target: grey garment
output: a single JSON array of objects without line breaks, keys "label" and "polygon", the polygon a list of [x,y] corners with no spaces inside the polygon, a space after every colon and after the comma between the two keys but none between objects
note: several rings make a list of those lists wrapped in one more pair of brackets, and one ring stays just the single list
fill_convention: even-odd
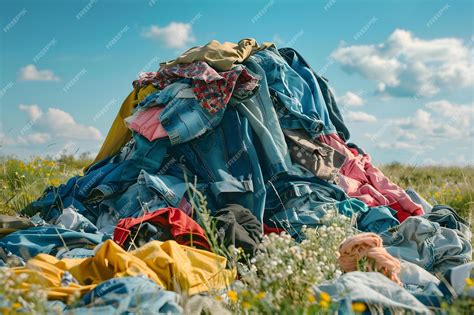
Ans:
[{"label": "grey garment", "polygon": [[430,272],[443,272],[453,267],[469,262],[472,256],[472,248],[469,239],[466,239],[464,234],[457,230],[444,227],[437,223],[420,216],[413,216],[406,219],[403,223],[380,234],[383,241],[384,246],[392,256],[414,263]]},{"label": "grey garment", "polygon": [[430,310],[420,302],[409,292],[382,274],[377,272],[363,272],[355,271],[344,274],[335,280],[313,287],[314,292],[318,298],[322,291],[328,293],[333,301],[337,303],[339,314],[354,314],[351,306],[353,302],[362,302],[366,304],[369,310],[378,310],[378,313],[383,314],[393,309],[408,310],[421,314],[431,314]]},{"label": "grey garment", "polygon": [[54,224],[68,229],[80,232],[82,231],[88,233],[96,233],[98,230],[96,226],[92,222],[86,218],[81,214],[77,212],[78,210],[72,205],[62,210],[62,214],[57,218]]},{"label": "grey garment", "polygon": [[335,182],[338,177],[338,171],[344,162],[345,158],[342,154],[336,151],[329,146],[316,140],[311,140],[309,136],[302,130],[294,130],[284,129],[283,131],[286,137],[291,158],[293,162],[302,165],[316,176],[325,180]]},{"label": "grey garment", "polygon": [[425,213],[430,213],[432,210],[433,206],[416,192],[412,187],[406,189],[406,193],[408,194],[412,201],[422,206],[423,209]]},{"label": "grey garment", "polygon": [[425,270],[419,266],[410,262],[401,260],[401,269],[398,275],[400,280],[408,291],[412,293],[417,293],[421,294],[443,296],[443,293],[439,290],[438,286],[440,281],[437,277]]},{"label": "grey garment", "polygon": [[470,228],[470,224],[458,215],[453,208],[445,205],[437,205],[432,208],[430,213],[423,215],[423,217],[433,222],[436,222],[440,224],[440,226],[452,229],[456,229],[464,235],[466,239],[471,239],[472,236]]}]

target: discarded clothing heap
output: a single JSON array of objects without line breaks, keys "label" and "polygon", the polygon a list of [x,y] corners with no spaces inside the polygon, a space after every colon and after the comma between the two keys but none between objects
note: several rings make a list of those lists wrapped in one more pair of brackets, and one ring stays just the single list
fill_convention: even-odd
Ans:
[{"label": "discarded clothing heap", "polygon": [[[327,79],[317,74],[296,50],[289,48],[278,49],[270,42],[259,46],[254,39],[245,39],[236,44],[212,41],[206,45],[192,48],[176,59],[162,64],[158,71],[141,74],[133,83],[133,90],[124,101],[94,162],[82,176],[76,176],[58,187],[48,187],[40,198],[22,211],[36,221],[0,217],[0,258],[4,264],[16,260],[15,273],[29,273],[47,285],[49,299],[64,300],[77,291],[83,296],[76,311],[134,312],[141,307],[141,299],[157,312],[181,312],[175,291],[191,294],[226,288],[235,277],[235,272],[226,268],[226,259],[211,252],[213,241],[242,248],[246,254],[254,255],[263,233],[286,231],[297,240],[303,240],[302,227],[318,227],[326,213],[335,212],[353,218],[359,231],[373,232],[376,250],[367,249],[392,279],[405,285],[403,274],[412,287],[427,284],[415,281],[402,269],[398,280],[400,262],[391,256],[410,262],[413,268],[444,272],[469,261],[472,255],[469,227],[450,207],[432,207],[412,190],[407,192],[393,183],[371,163],[371,156],[355,145],[346,143],[350,136]],[[425,313],[424,300],[379,274],[358,273],[352,260],[343,276],[324,288],[337,301],[349,290],[354,300],[391,307],[408,308]],[[196,206],[204,204],[216,223],[217,235],[210,240],[207,227]],[[344,243],[340,253],[348,254],[355,248]],[[125,299],[116,298],[118,293],[128,295]]]}]

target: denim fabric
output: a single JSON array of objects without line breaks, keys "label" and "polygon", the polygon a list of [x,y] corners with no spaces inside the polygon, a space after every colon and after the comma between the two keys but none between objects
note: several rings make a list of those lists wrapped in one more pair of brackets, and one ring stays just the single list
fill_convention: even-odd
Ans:
[{"label": "denim fabric", "polygon": [[[224,114],[224,109],[219,110],[216,114],[212,114],[200,105],[197,99],[193,98],[181,98],[177,95],[169,101],[169,102],[163,111],[160,115],[160,120],[162,125],[167,132],[172,145],[183,143],[194,139],[215,128],[221,121]],[[176,93],[189,87],[189,85],[179,83],[174,83],[179,85],[171,91]]]},{"label": "denim fabric", "polygon": [[179,208],[187,190],[187,185],[182,179],[169,175],[152,175],[143,170],[139,174],[136,183],[132,185],[122,194],[117,198],[103,201],[100,206],[100,210],[102,214],[96,223],[97,227],[103,232],[109,233],[113,232],[113,229],[120,219],[131,217],[138,217],[145,213],[169,206]]},{"label": "denim fabric", "polygon": [[306,129],[313,139],[323,132],[324,123],[319,115],[318,110],[311,93],[311,89],[301,76],[290,67],[274,47],[266,50],[258,52],[249,58],[259,64],[265,72],[267,83],[270,89],[275,92],[290,114],[280,118],[280,123],[283,128],[288,129]]},{"label": "denim fabric", "polygon": [[136,181],[139,174],[142,169],[148,172],[153,173],[158,170],[170,144],[168,139],[164,139],[151,142],[140,135],[134,133],[134,140],[135,144],[134,148],[123,161],[115,162],[116,156],[100,161],[88,169],[84,176],[78,176],[71,178],[68,182],[57,187],[51,187],[47,188],[40,199],[34,202],[24,209],[23,213],[30,215],[40,212],[41,216],[46,220],[56,220],[62,212],[62,209],[72,206],[94,224],[100,214],[98,204],[105,199],[112,198],[116,198],[132,184]]},{"label": "denim fabric", "polygon": [[145,277],[138,276],[134,277],[113,278],[104,282],[99,285],[92,291],[83,296],[81,300],[73,307],[66,307],[65,314],[77,315],[82,314],[144,314],[181,314],[182,310],[178,303],[179,297],[176,293],[164,290],[153,281]]},{"label": "denim fabric", "polygon": [[468,287],[466,291],[466,278],[474,278],[474,262],[470,262],[465,264],[455,267],[449,270],[445,273],[443,277],[447,280],[449,284],[454,291],[456,295],[460,296],[466,294],[471,298],[474,298],[474,287]]},{"label": "denim fabric", "polygon": [[472,236],[469,223],[458,215],[453,208],[445,205],[437,205],[432,208],[430,213],[423,215],[423,217],[433,222],[437,222],[440,226],[448,228],[457,230],[463,234],[466,239],[471,239]]},{"label": "denim fabric", "polygon": [[277,50],[295,72],[302,78],[304,79],[310,90],[314,104],[314,108],[320,118],[324,124],[324,134],[336,133],[336,130],[330,118],[328,110],[315,74],[311,68],[301,56],[294,50],[290,48],[286,48]]},{"label": "denim fabric", "polygon": [[164,105],[173,99],[174,99],[177,94],[182,90],[190,87],[191,80],[183,80],[169,85],[162,90],[157,91],[149,94],[138,104],[134,110],[134,112],[153,106],[160,105]]},{"label": "denim fabric", "polygon": [[96,254],[95,253],[94,249],[84,248],[76,248],[70,249],[62,248],[55,255],[59,260],[65,258],[85,258],[92,257]]},{"label": "denim fabric", "polygon": [[265,72],[252,56],[245,64],[249,70],[261,77],[260,86],[253,96],[242,99],[239,95],[234,95],[229,102],[230,105],[235,105],[239,112],[241,114],[247,118],[262,150],[261,161],[262,167],[264,167],[268,177],[290,169],[292,164],[282,130],[280,126],[278,118],[269,93]]},{"label": "denim fabric", "polygon": [[[190,173],[195,175],[198,184],[205,185],[203,191],[207,198],[211,210],[216,210],[230,203],[236,203],[253,210],[263,208],[258,204],[264,201],[258,196],[254,195],[253,178],[258,177],[253,166],[254,161],[250,160],[249,150],[244,139],[246,135],[246,123],[236,110],[232,108],[227,108],[221,124],[216,128],[202,137],[188,143],[171,147],[170,152],[175,159],[182,162]],[[257,219],[262,213],[255,212]],[[187,179],[194,182],[193,178]]]},{"label": "denim fabric", "polygon": [[328,80],[324,77],[320,76],[314,71],[306,60],[294,49],[285,47],[278,50],[283,57],[291,64],[289,60],[293,56],[297,57],[298,60],[301,65],[309,70],[316,78],[322,95],[331,121],[338,133],[341,138],[346,141],[350,138],[350,133],[347,127],[344,122],[343,117],[336,102],[334,95],[331,90],[328,84]]},{"label": "denim fabric", "polygon": [[357,219],[357,226],[360,231],[369,232],[373,232],[378,234],[383,232],[391,228],[400,224],[400,223],[395,217],[396,211],[388,207],[384,206],[378,207],[373,207],[368,211],[360,215]]},{"label": "denim fabric", "polygon": [[40,253],[54,255],[64,248],[70,250],[74,248],[92,248],[109,238],[101,234],[94,234],[74,231],[51,226],[35,227],[15,232],[8,235],[0,240],[0,247],[6,251],[18,256],[26,260],[35,256]]},{"label": "denim fabric", "polygon": [[430,273],[419,266],[410,262],[401,260],[401,269],[398,275],[400,280],[405,288],[412,293],[419,293],[429,295],[443,296],[441,291],[438,287],[440,280],[435,276]]},{"label": "denim fabric", "polygon": [[430,213],[433,206],[429,203],[422,197],[413,189],[412,188],[408,188],[407,187],[406,192],[412,200],[414,202],[421,205],[425,213]]},{"label": "denim fabric", "polygon": [[431,314],[430,310],[420,302],[409,292],[382,274],[377,272],[362,272],[356,271],[344,274],[332,282],[327,282],[313,288],[317,297],[323,292],[325,292],[330,295],[332,300],[336,305],[338,314],[355,314],[352,308],[352,302],[364,302],[368,307],[369,312],[376,314],[391,314],[393,309],[397,309],[414,312],[417,314]]},{"label": "denim fabric", "polygon": [[[267,193],[267,197],[264,218],[264,223],[270,226],[286,229],[292,237],[300,241],[303,237],[301,231],[303,225],[312,226],[317,226],[321,224],[321,218],[330,211],[339,212],[338,201],[343,201],[348,198],[345,193],[336,186],[313,176],[309,177],[282,174],[271,179],[266,185]],[[341,205],[341,210],[346,211],[351,207],[348,203]],[[360,208],[360,202],[355,200],[354,208]]]},{"label": "denim fabric", "polygon": [[406,219],[403,223],[380,234],[383,240],[384,246],[391,255],[416,264],[429,271],[442,272],[456,266],[470,261],[472,257],[472,250],[470,242],[460,231],[453,229],[443,227],[439,224],[419,216],[414,216]]}]

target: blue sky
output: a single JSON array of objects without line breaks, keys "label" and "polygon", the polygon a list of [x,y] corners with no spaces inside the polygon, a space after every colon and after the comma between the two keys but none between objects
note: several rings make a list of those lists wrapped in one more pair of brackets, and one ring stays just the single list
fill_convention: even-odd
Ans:
[{"label": "blue sky", "polygon": [[159,62],[172,59],[191,46],[204,44],[213,39],[235,42],[242,38],[252,37],[260,41],[274,41],[278,47],[291,46],[300,52],[311,64],[315,70],[329,79],[352,133],[351,141],[363,147],[377,164],[395,161],[413,164],[474,164],[473,95],[473,1],[347,1],[339,0],[317,1],[167,1],[163,0],[127,1],[90,0],[84,1],[18,1],[0,0],[0,155],[11,154],[24,158],[34,155],[56,155],[62,152],[97,152],[124,98],[130,91],[132,82],[141,71],[157,71]]}]

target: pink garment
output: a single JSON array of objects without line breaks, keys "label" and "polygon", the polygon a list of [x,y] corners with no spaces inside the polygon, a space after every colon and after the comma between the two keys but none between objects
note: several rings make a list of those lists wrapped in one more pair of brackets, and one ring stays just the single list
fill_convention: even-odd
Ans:
[{"label": "pink garment", "polygon": [[166,131],[161,124],[159,116],[164,109],[164,107],[152,107],[145,110],[139,111],[133,115],[125,119],[125,121],[129,128],[137,132],[145,137],[150,141],[152,141],[159,138],[163,138],[168,136]]},{"label": "pink garment", "polygon": [[401,222],[410,216],[425,214],[421,206],[413,202],[406,192],[401,188],[392,182],[377,168],[371,164],[370,155],[367,154],[355,156],[342,140],[337,134],[318,136],[318,140],[329,145],[347,157],[339,172],[339,180],[338,185],[351,197],[356,198],[366,203],[369,207],[382,206],[388,206],[397,211],[397,219]]},{"label": "pink garment", "polygon": [[400,261],[394,257],[390,255],[382,245],[382,240],[376,233],[361,233],[348,238],[341,243],[338,250],[340,255],[338,261],[343,271],[348,272],[359,270],[359,263],[362,259],[366,259],[366,260],[361,271],[369,272],[374,271],[380,272],[398,284],[402,284],[397,274],[400,272],[401,266]]}]

